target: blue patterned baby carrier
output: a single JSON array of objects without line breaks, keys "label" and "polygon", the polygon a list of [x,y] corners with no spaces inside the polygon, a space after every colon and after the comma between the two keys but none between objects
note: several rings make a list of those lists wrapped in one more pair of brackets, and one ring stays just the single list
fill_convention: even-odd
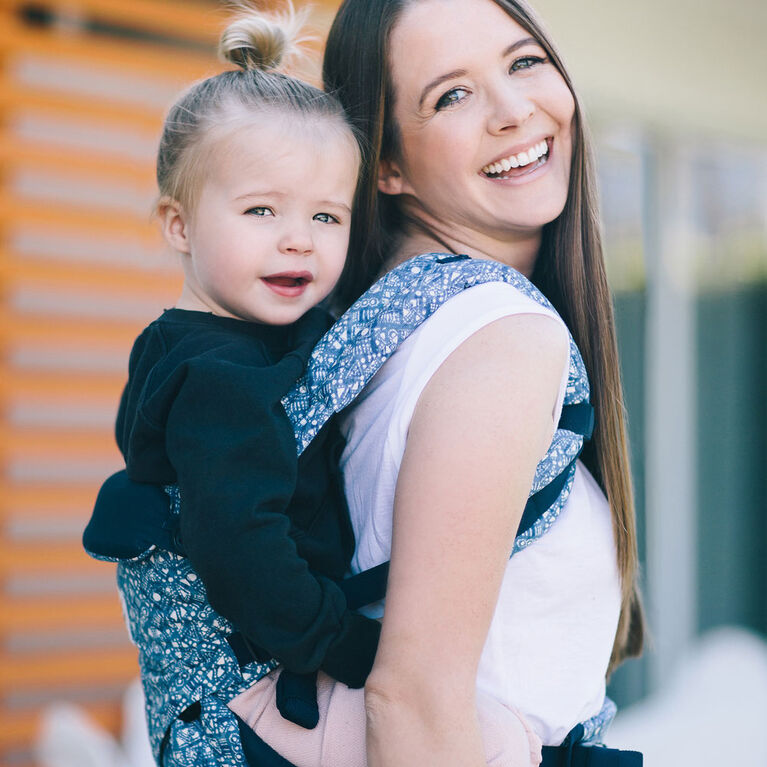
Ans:
[{"label": "blue patterned baby carrier", "polygon": [[[289,763],[266,745],[226,707],[226,703],[278,666],[276,660],[257,656],[235,627],[210,607],[203,585],[176,543],[173,526],[165,518],[141,550],[104,553],[89,546],[86,532],[86,548],[95,557],[118,562],[117,581],[131,638],[138,647],[152,749],[159,765],[178,767],[195,765],[289,767]],[[331,416],[348,406],[401,343],[448,299],[469,288],[488,282],[507,282],[548,310],[554,308],[533,284],[517,271],[496,262],[446,254],[424,254],[405,262],[377,281],[335,324],[314,348],[305,374],[282,401],[293,426],[299,455]],[[511,556],[544,535],[555,522],[570,493],[578,457],[593,428],[593,410],[589,402],[589,385],[584,363],[574,341],[570,337],[570,363],[562,416],[547,453],[538,465]],[[340,582],[352,610],[383,597],[388,567],[387,563]],[[571,760],[574,752],[612,752],[603,748],[581,748],[581,743],[596,743],[616,710],[608,699],[599,715],[579,726],[568,736],[569,764],[598,764]],[[177,520],[181,502],[177,488],[165,488],[171,499],[171,520]]]}]

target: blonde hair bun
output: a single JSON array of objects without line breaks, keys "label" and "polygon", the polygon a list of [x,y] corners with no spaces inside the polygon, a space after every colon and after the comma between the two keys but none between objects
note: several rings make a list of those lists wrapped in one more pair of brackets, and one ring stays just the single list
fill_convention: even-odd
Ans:
[{"label": "blonde hair bun", "polygon": [[299,34],[307,14],[305,9],[297,13],[289,1],[286,5],[286,10],[280,14],[268,14],[260,13],[243,2],[238,2],[237,5],[241,10],[240,14],[226,27],[221,36],[218,51],[223,59],[234,64],[244,70],[260,70],[265,71],[276,70],[281,63],[298,52]]}]

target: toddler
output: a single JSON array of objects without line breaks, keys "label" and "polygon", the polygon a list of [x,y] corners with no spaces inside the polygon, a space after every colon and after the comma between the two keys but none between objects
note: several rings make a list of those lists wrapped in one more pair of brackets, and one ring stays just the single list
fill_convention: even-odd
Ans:
[{"label": "toddler", "polygon": [[180,545],[204,583],[211,606],[236,625],[251,647],[298,673],[320,669],[351,686],[361,687],[372,663],[380,624],[346,609],[344,596],[332,579],[343,578],[353,549],[353,537],[336,476],[334,442],[337,438],[331,427],[297,460],[293,429],[279,402],[301,374],[313,346],[330,325],[329,315],[317,306],[333,289],[344,266],[361,152],[337,101],[313,87],[276,71],[287,45],[287,32],[273,21],[253,13],[231,24],[222,37],[220,52],[241,69],[224,72],[195,85],[176,102],[166,120],[158,154],[157,175],[160,194],[157,210],[165,240],[179,257],[185,281],[178,302],[142,331],[133,348],[115,430],[128,475],[135,482],[178,486],[181,498]]}]

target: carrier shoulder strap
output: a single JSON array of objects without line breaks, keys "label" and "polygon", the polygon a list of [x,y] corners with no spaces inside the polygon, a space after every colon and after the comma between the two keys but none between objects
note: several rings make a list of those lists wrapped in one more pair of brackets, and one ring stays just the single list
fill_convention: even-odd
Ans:
[{"label": "carrier shoulder strap", "polygon": [[[559,316],[547,298],[523,275],[512,268],[494,261],[470,258],[465,255],[432,253],[414,257],[387,273],[365,292],[341,317],[315,347],[305,374],[281,401],[293,425],[299,454],[303,451],[331,416],[347,407],[404,340],[443,304],[463,290],[489,282],[504,282],[512,285],[537,303]],[[572,403],[589,401],[589,387],[580,355],[571,338],[571,363],[577,367],[578,385]]]}]

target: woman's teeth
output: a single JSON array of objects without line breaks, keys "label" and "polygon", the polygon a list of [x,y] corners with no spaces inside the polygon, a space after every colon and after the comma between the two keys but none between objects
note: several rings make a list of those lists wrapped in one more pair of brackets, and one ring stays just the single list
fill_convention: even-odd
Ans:
[{"label": "woman's teeth", "polygon": [[543,140],[527,150],[503,159],[497,162],[489,164],[481,169],[484,174],[499,174],[505,171],[520,167],[524,167],[537,160],[548,153],[549,149],[547,140]]}]

